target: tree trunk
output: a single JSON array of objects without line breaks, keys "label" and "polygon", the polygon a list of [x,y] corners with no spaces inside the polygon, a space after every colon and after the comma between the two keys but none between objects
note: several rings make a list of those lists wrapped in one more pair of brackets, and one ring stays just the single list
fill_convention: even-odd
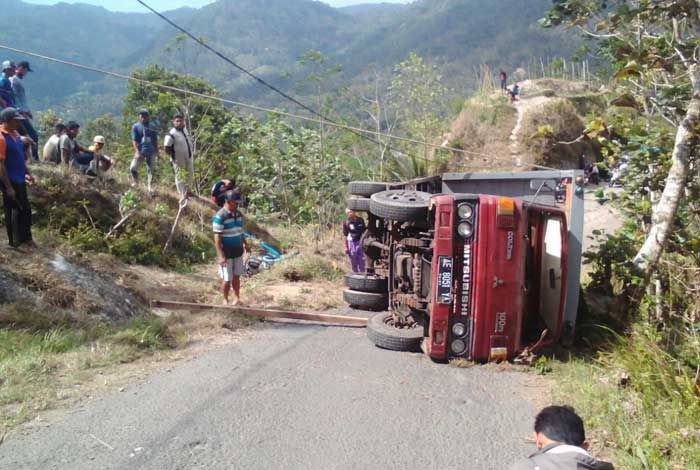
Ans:
[{"label": "tree trunk", "polygon": [[689,170],[689,158],[696,145],[696,127],[700,121],[700,65],[694,64],[689,67],[689,71],[693,93],[684,120],[678,128],[672,156],[672,165],[667,176],[665,186],[658,204],[652,213],[652,225],[644,243],[635,257],[633,263],[644,275],[649,275],[658,262],[668,239],[678,206],[683,195]]}]

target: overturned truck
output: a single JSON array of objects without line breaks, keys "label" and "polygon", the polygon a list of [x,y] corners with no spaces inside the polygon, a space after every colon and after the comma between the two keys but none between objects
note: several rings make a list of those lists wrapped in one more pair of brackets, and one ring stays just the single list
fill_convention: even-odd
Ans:
[{"label": "overturned truck", "polygon": [[366,273],[347,275],[344,299],[353,307],[377,311],[368,321],[368,337],[379,347],[395,350],[422,350],[435,361],[462,359],[479,362],[507,360],[525,354],[572,333],[577,314],[583,222],[583,173],[577,170],[506,173],[453,173],[399,183],[356,181],[349,184],[348,208],[367,213],[367,229],[360,240],[368,263]]}]

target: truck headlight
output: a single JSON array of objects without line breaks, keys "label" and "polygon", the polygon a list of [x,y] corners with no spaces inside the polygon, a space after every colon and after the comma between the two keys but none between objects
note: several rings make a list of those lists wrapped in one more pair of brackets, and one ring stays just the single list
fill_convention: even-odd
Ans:
[{"label": "truck headlight", "polygon": [[454,336],[460,337],[464,336],[466,333],[466,326],[462,323],[454,323],[452,327],[452,332]]},{"label": "truck headlight", "polygon": [[463,222],[458,225],[457,230],[458,234],[464,238],[468,238],[472,236],[473,234],[473,226],[469,223],[467,222]]},{"label": "truck headlight", "polygon": [[459,355],[463,354],[466,350],[467,345],[465,341],[461,339],[456,339],[451,342],[451,349],[454,354]]},{"label": "truck headlight", "polygon": [[474,211],[472,206],[468,204],[462,204],[458,206],[457,213],[459,218],[462,219],[471,219],[473,215]]}]

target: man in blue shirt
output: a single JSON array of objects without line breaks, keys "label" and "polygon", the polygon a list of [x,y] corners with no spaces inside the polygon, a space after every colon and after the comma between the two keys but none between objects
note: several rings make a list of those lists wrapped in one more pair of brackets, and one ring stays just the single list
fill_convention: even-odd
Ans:
[{"label": "man in blue shirt", "polygon": [[26,165],[24,151],[20,136],[17,131],[20,121],[25,118],[14,108],[5,108],[0,114],[0,181],[2,189],[6,228],[8,233],[8,240],[11,247],[17,248],[22,244],[33,245],[31,230],[31,209],[27,194],[27,184],[33,183],[34,179]]},{"label": "man in blue shirt", "polygon": [[15,73],[15,64],[8,60],[7,60],[2,63],[2,74],[0,74],[0,108],[14,107],[14,95],[10,79]]},{"label": "man in blue shirt", "polygon": [[149,193],[153,195],[153,179],[155,175],[156,161],[159,155],[159,151],[157,143],[157,131],[150,121],[150,116],[148,110],[142,108],[139,112],[139,121],[132,126],[131,135],[134,151],[134,157],[130,166],[130,170],[132,178],[132,187],[136,186],[138,179],[138,168],[145,159],[147,166],[147,188]]},{"label": "man in blue shirt", "polygon": [[250,251],[244,236],[244,222],[242,214],[237,209],[242,196],[237,191],[229,191],[224,197],[224,205],[215,215],[212,221],[215,245],[218,256],[219,275],[222,280],[222,291],[225,305],[229,305],[229,291],[233,288],[235,298],[232,304],[237,306],[240,302],[240,277],[244,272],[243,254]]}]

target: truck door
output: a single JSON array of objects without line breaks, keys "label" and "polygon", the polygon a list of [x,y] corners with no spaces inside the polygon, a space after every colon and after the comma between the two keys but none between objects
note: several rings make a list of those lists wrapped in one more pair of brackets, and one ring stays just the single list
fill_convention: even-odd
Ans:
[{"label": "truck door", "polygon": [[549,216],[544,219],[544,224],[542,228],[541,265],[540,277],[539,314],[550,333],[558,332],[562,319],[562,302],[564,294],[563,286],[564,276],[564,267],[563,262],[565,243],[565,233],[564,224],[560,216]]}]

